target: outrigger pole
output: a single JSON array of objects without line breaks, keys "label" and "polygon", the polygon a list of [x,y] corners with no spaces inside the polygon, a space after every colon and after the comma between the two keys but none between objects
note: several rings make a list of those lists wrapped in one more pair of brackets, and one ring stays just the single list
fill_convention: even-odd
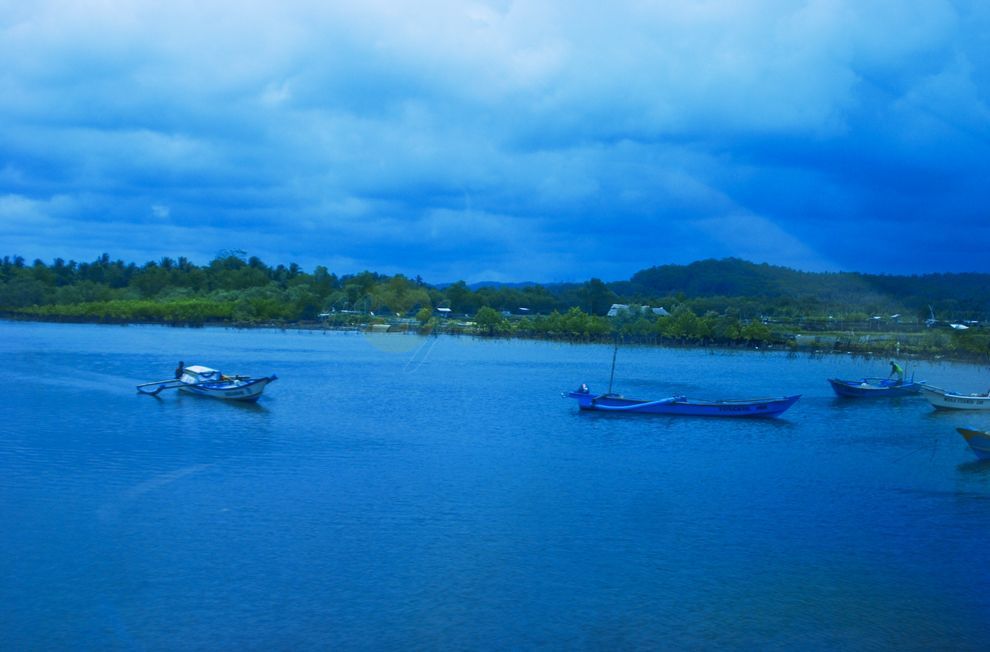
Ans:
[{"label": "outrigger pole", "polygon": [[[166,389],[172,389],[180,387],[187,384],[177,379],[171,379],[167,380],[150,382],[137,385],[137,389],[139,393],[156,396],[155,395]],[[156,386],[153,391],[147,391],[141,388],[148,387],[149,386]]]}]

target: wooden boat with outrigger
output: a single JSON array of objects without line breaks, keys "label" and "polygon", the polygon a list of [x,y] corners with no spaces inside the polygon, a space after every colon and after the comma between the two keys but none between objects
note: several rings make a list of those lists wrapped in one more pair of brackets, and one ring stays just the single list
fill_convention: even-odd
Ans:
[{"label": "wooden boat with outrigger", "polygon": [[655,400],[646,400],[627,398],[618,394],[610,393],[596,395],[591,393],[585,384],[577,390],[561,394],[565,397],[577,400],[579,408],[583,410],[620,413],[696,416],[731,417],[774,417],[783,413],[799,399],[801,395],[795,395],[771,398],[707,400],[676,396]]},{"label": "wooden boat with outrigger", "polygon": [[228,376],[215,369],[199,365],[181,367],[181,374],[179,378],[140,384],[137,388],[139,393],[156,396],[164,390],[175,389],[188,393],[224,400],[247,402],[255,402],[260,398],[266,386],[278,379],[276,375],[264,377],[253,377],[240,375]]},{"label": "wooden boat with outrigger", "polygon": [[795,395],[767,398],[710,400],[689,398],[685,396],[673,396],[655,400],[632,399],[612,392],[618,344],[616,339],[613,355],[609,386],[609,392],[602,394],[593,394],[586,384],[582,384],[578,389],[570,392],[562,392],[562,397],[576,400],[580,410],[618,413],[664,415],[730,417],[774,417],[786,412],[801,396]]}]

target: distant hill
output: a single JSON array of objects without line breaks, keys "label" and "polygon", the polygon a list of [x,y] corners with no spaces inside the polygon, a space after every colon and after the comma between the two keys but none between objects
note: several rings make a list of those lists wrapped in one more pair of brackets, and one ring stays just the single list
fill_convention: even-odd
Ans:
[{"label": "distant hill", "polygon": [[[502,288],[519,289],[536,286],[541,284],[532,281],[512,282],[486,281],[480,281],[465,285],[471,290],[476,291],[483,288],[493,288],[498,289]],[[439,290],[443,290],[455,284],[453,281],[429,284],[433,287]]]},{"label": "distant hill", "polygon": [[[744,302],[770,309],[788,306],[801,312],[859,311],[872,314],[902,313],[913,318],[928,318],[930,305],[939,319],[990,319],[990,274],[970,273],[950,273],[901,276],[852,272],[806,272],[780,266],[754,263],[735,258],[701,260],[685,265],[664,265],[651,267],[637,272],[628,280],[605,283],[615,302],[629,302],[656,305],[672,305],[685,299],[718,311]],[[563,304],[589,306],[587,295],[582,293],[583,283],[477,282],[467,286],[472,290],[522,290],[540,285]],[[444,289],[452,284],[438,284],[437,289]]]},{"label": "distant hill", "polygon": [[720,260],[704,260],[685,265],[666,265],[653,267],[636,272],[630,280],[610,283],[609,288],[619,296],[653,297],[678,296],[693,298],[720,296],[786,300],[873,310],[902,308],[917,314],[927,314],[929,304],[942,313],[990,314],[990,274],[970,273],[930,274],[906,276],[867,274],[852,272],[826,273],[804,272],[782,267],[729,258]]},{"label": "distant hill", "polygon": [[804,289],[812,275],[783,267],[752,263],[739,259],[730,258],[722,260],[704,260],[685,265],[667,265],[645,269],[634,274],[628,283],[633,290],[658,295],[681,293],[689,297],[708,296],[761,296],[766,297],[785,296]]},{"label": "distant hill", "polygon": [[537,283],[528,281],[522,282],[508,282],[486,281],[482,281],[468,284],[468,286],[471,290],[476,291],[482,288],[505,288],[520,289],[528,287],[532,287],[538,285]]}]

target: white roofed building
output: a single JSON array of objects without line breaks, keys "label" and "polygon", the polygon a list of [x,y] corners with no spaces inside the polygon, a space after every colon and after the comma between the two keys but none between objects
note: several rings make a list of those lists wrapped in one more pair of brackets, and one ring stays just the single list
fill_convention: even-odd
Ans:
[{"label": "white roofed building", "polygon": [[631,306],[627,304],[613,304],[607,313],[608,317],[617,317],[621,311],[645,313],[651,312],[657,316],[669,316],[670,314],[665,308],[661,307],[654,308],[646,305],[640,306]]}]

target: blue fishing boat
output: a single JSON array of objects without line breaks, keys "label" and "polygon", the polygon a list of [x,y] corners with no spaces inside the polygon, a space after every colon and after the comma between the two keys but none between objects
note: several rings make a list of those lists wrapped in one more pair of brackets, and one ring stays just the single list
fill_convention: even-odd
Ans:
[{"label": "blue fishing boat", "polygon": [[581,410],[624,413],[670,415],[731,417],[774,417],[780,415],[789,408],[799,399],[800,395],[771,398],[748,399],[708,400],[688,398],[684,396],[677,396],[654,400],[646,400],[627,398],[617,394],[609,393],[596,395],[591,392],[585,384],[578,389],[561,395],[566,398],[576,399]]},{"label": "blue fishing boat", "polygon": [[800,395],[770,398],[750,399],[706,400],[675,396],[654,400],[647,400],[627,398],[612,392],[618,348],[618,338],[616,338],[613,353],[608,392],[596,395],[591,392],[586,384],[582,383],[577,390],[562,393],[562,397],[577,400],[580,410],[620,413],[695,416],[738,417],[772,417],[780,415],[789,408],[799,399]]},{"label": "blue fishing boat", "polygon": [[843,397],[866,398],[898,397],[902,396],[919,395],[923,381],[902,381],[886,378],[865,378],[858,380],[830,379],[828,381],[837,395]]},{"label": "blue fishing boat", "polygon": [[970,448],[977,457],[981,459],[990,460],[990,432],[982,431],[960,427],[956,430],[963,436]]},{"label": "blue fishing boat", "polygon": [[240,375],[228,376],[215,369],[199,365],[192,365],[179,368],[179,378],[141,384],[137,386],[138,392],[155,396],[164,390],[173,389],[206,397],[245,402],[254,402],[260,398],[266,386],[277,379],[276,375],[255,378]]}]

